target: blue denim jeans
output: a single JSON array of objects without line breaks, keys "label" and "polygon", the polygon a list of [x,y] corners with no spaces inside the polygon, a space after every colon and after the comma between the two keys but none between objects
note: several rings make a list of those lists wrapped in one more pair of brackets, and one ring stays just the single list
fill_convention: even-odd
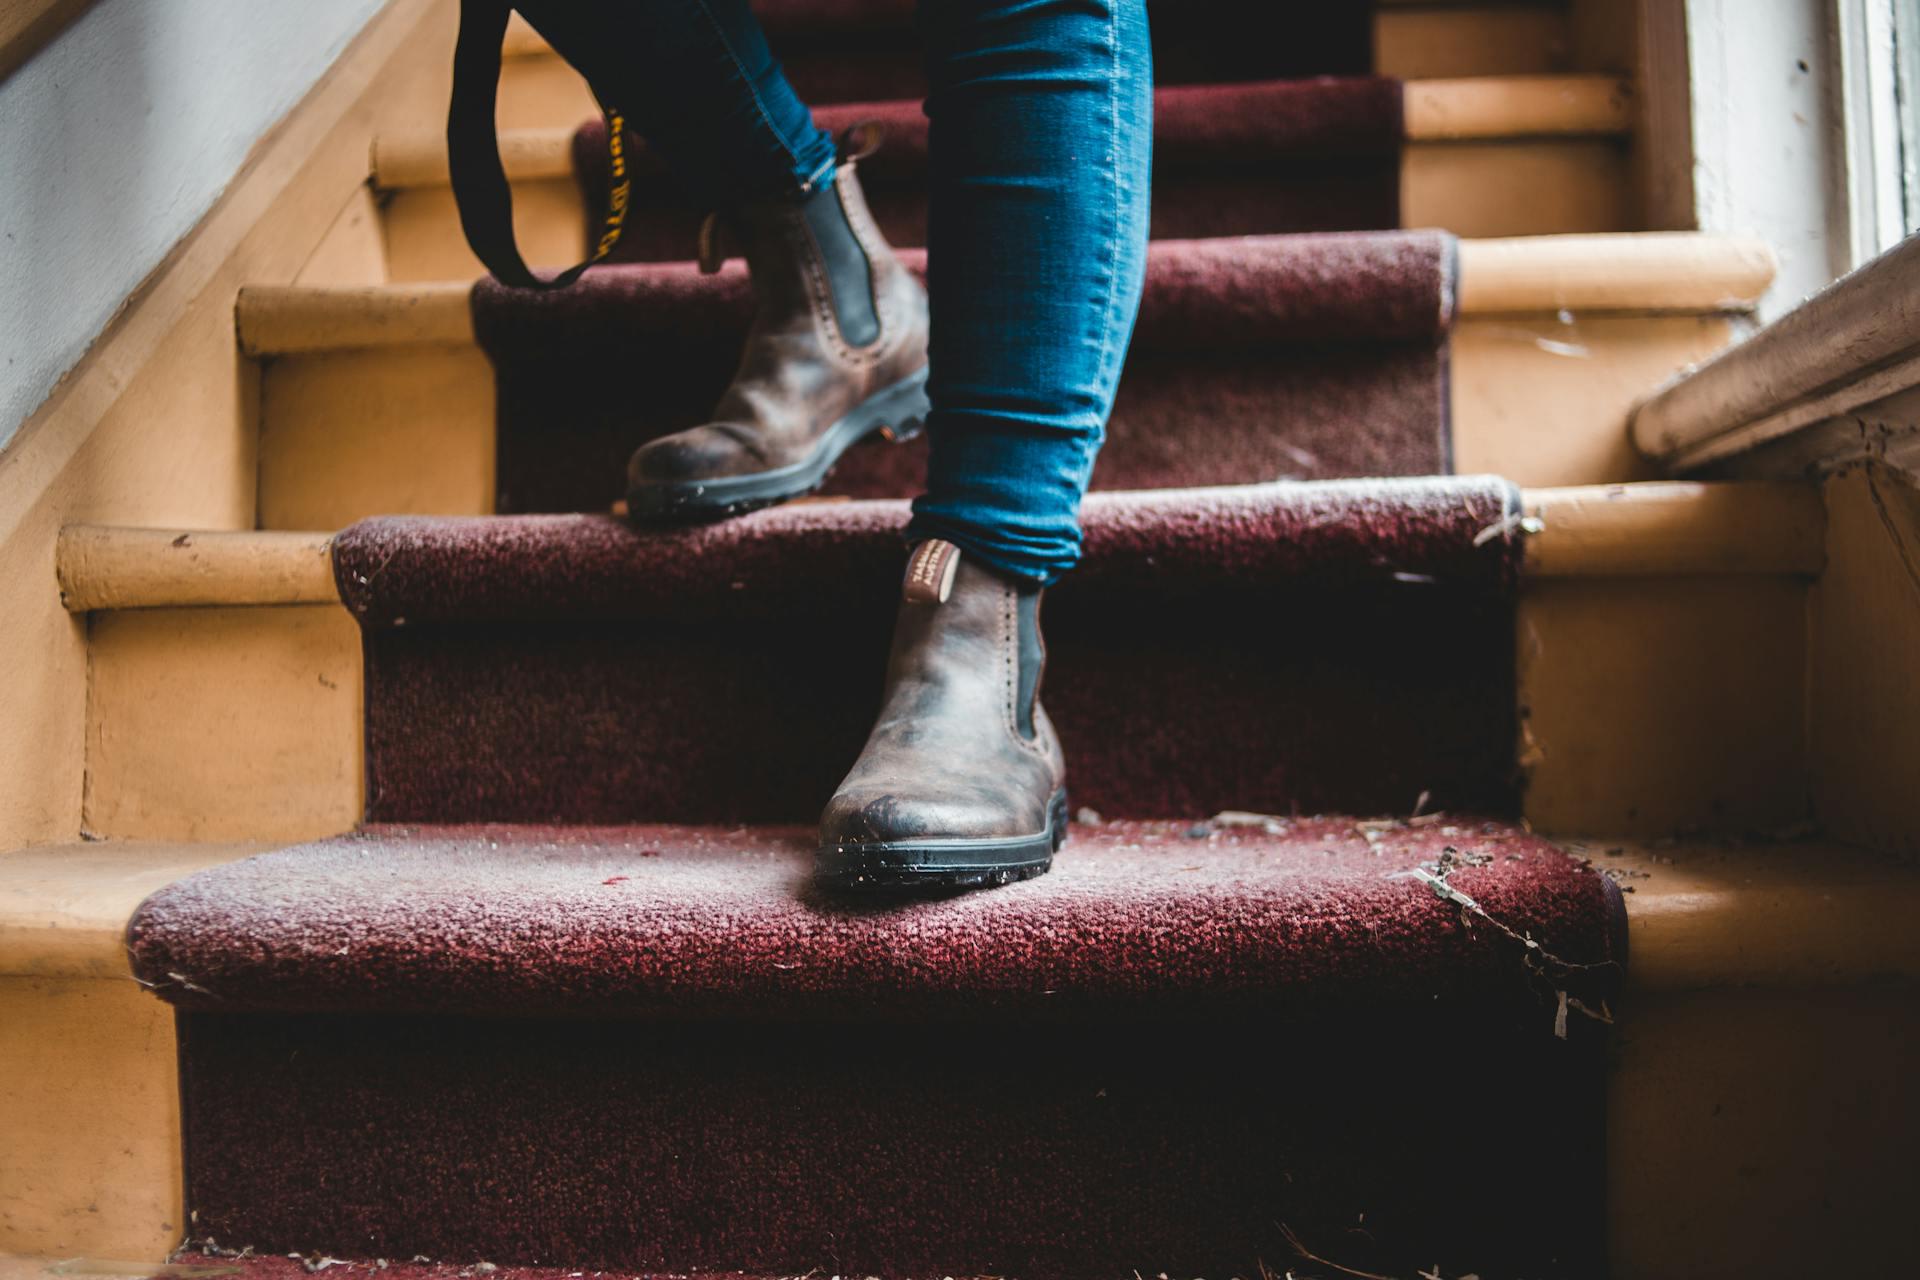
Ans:
[{"label": "blue denim jeans", "polygon": [[[1042,584],[1074,565],[1080,553],[1079,509],[1105,429],[1139,301],[1145,270],[1152,133],[1151,53],[1144,0],[920,0],[919,19],[930,87],[930,459],[926,490],[914,503],[909,537],[944,537],[1006,574]],[[745,0],[635,0],[618,6],[618,30],[607,29],[605,5],[552,0],[523,6],[530,21],[594,83],[629,86],[622,109],[699,199],[715,207],[832,182],[834,147],[788,84]]]}]

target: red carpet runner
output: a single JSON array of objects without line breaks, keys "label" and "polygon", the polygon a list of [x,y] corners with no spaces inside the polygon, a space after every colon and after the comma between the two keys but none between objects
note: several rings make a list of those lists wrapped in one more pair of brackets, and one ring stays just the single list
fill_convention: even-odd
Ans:
[{"label": "red carpet runner", "polygon": [[[1183,823],[1083,825],[1049,877],[1005,890],[889,908],[818,900],[808,888],[806,830],[382,828],[197,874],[150,899],[129,933],[137,972],[185,1009],[190,1196],[200,1232],[261,1250],[466,1258],[676,1272],[710,1269],[860,1275],[1245,1275],[1292,1258],[1284,1231],[1350,1265],[1503,1275],[1594,1275],[1601,1210],[1599,1036],[1577,1012],[1556,1038],[1560,990],[1597,1009],[1619,981],[1620,917],[1611,883],[1510,825],[1449,818],[1396,830],[1325,818],[1250,828]],[[1479,904],[1469,915],[1410,873],[1452,862],[1451,888]]]},{"label": "red carpet runner", "polygon": [[[698,530],[645,533],[606,517],[377,518],[345,530],[334,543],[338,582],[366,631],[369,810],[374,821],[811,822],[856,754],[874,717],[897,591],[904,503],[846,503],[779,508]],[[1511,594],[1519,549],[1501,537],[1472,545],[1518,501],[1504,481],[1465,478],[1281,485],[1093,496],[1086,509],[1087,564],[1047,598],[1046,703],[1070,757],[1073,801],[1111,816],[1203,815],[1225,810],[1407,812],[1423,791],[1448,808],[1508,812],[1515,804]]]},{"label": "red carpet runner", "polygon": [[[1405,116],[1400,82],[1374,78],[1322,79],[1164,88],[1156,92],[1153,233],[1159,239],[1339,230],[1387,230],[1400,226],[1400,170]],[[824,106],[815,113],[820,125],[837,135],[856,123],[877,123],[886,130],[883,147],[861,165],[862,185],[878,223],[894,246],[925,245],[927,122],[917,99]],[[637,140],[630,153],[639,172],[629,218],[614,259],[623,261],[672,261],[692,258],[703,210],[688,203]],[[579,174],[592,235],[603,225],[608,163],[605,122],[596,119],[582,126],[573,140],[574,171]]]},{"label": "red carpet runner", "polygon": [[[1485,1279],[1604,1276],[1604,1014],[1626,962],[1621,899],[1609,881],[1516,826],[1513,489],[1493,477],[1255,484],[1272,479],[1445,472],[1452,240],[1430,233],[1160,243],[1099,486],[1237,486],[1094,495],[1087,506],[1088,565],[1049,596],[1046,700],[1068,748],[1077,824],[1052,876],[989,893],[900,905],[830,901],[809,886],[810,824],[872,719],[901,559],[899,501],[792,505],[710,528],[645,534],[596,516],[365,520],[335,541],[336,578],[365,636],[370,827],[191,876],[148,899],[128,931],[135,973],[181,1010],[188,1198],[197,1236],[261,1252],[682,1274],[1090,1277],[1475,1273]],[[499,369],[501,510],[604,510],[637,442],[700,420],[731,370],[747,307],[742,273],[627,265],[553,298],[475,289],[475,327]],[[1386,136],[1391,85],[1250,86],[1305,74],[1366,75],[1371,5],[1169,0],[1153,5],[1159,82],[1220,87],[1162,92],[1163,218],[1217,234],[1262,200],[1276,219],[1312,217],[1313,151]],[[909,0],[763,0],[758,7],[803,93],[819,104],[916,97]],[[833,493],[898,498],[919,486],[916,450],[866,446],[847,457]],[[910,118],[901,147],[872,167],[895,221],[910,225],[917,162]],[[1444,811],[1401,822],[1299,814],[1411,813],[1421,800]],[[245,1260],[255,1280],[291,1280],[293,1261]],[[398,1262],[393,1280],[445,1280],[455,1272]]]},{"label": "red carpet runner", "polygon": [[[1604,1046],[1600,1025],[1625,963],[1620,898],[1606,879],[1508,822],[1466,815],[1513,812],[1512,600],[1522,551],[1505,482],[1467,477],[1095,495],[1087,507],[1088,565],[1049,598],[1048,702],[1068,747],[1075,805],[1090,808],[1049,876],[1001,891],[900,905],[825,900],[809,886],[810,822],[867,730],[901,558],[898,502],[790,506],[704,529],[643,535],[607,518],[378,519],[339,535],[335,574],[366,638],[370,828],[190,876],[150,898],[128,931],[135,972],[182,1009],[189,1196],[199,1232],[260,1250],[634,1269],[911,1276],[1245,1275],[1291,1262],[1292,1243],[1373,1272],[1594,1277],[1602,1274]],[[1299,813],[1410,813],[1424,792],[1445,814],[1384,824]],[[1259,810],[1275,819],[1208,821],[1221,810]]]},{"label": "red carpet runner", "polygon": [[[1157,242],[1152,246],[1145,299],[1094,487],[1126,489],[1362,475],[1422,475],[1450,471],[1446,343],[1454,312],[1454,240],[1434,231]],[[690,263],[599,268],[570,290],[543,295],[479,282],[471,297],[476,333],[496,369],[499,511],[605,511],[621,494],[626,457],[642,441],[704,421],[735,368],[751,305],[745,269],[737,261],[718,276],[701,276]],[[825,488],[829,494],[906,497],[920,491],[925,450],[873,443],[850,450]]]}]

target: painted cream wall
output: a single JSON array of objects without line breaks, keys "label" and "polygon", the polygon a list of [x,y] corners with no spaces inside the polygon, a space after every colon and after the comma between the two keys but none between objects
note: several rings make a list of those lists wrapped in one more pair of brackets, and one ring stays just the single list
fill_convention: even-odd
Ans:
[{"label": "painted cream wall", "polygon": [[102,0],[0,86],[0,444],[4,444],[88,348],[129,294],[212,206],[261,136],[302,97],[385,0],[303,0],[298,5],[230,0]]}]

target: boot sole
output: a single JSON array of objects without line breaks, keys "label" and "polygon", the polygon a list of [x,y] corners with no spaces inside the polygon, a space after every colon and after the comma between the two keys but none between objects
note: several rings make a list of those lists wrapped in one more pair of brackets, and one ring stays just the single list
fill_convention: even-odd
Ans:
[{"label": "boot sole", "polygon": [[821,844],[816,881],[830,890],[868,892],[925,892],[998,886],[1044,874],[1068,835],[1067,796],[1062,788],[1050,799],[1047,827],[1038,834],[1002,840],[947,840],[929,839],[853,844]]},{"label": "boot sole", "polygon": [[897,443],[917,436],[930,408],[926,392],[927,369],[924,365],[917,373],[869,397],[824,432],[811,454],[800,462],[762,472],[706,480],[648,484],[628,488],[626,509],[631,520],[648,523],[697,523],[714,521],[804,496],[822,487],[845,450],[866,437],[886,430]]}]

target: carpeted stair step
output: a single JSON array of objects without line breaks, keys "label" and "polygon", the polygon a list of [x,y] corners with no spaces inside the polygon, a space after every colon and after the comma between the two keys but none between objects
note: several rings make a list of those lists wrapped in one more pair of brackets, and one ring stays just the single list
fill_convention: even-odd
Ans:
[{"label": "carpeted stair step", "polygon": [[[1920,868],[1828,839],[1558,839],[1560,846],[1591,859],[1628,891],[1631,963],[1608,1064],[1607,1212],[1612,1275],[1707,1274],[1733,1265],[1754,1276],[1901,1274],[1907,1243],[1883,1230],[1910,1199],[1911,1147],[1920,1109],[1903,1073],[1920,1038],[1920,1008],[1910,994],[1920,971]],[[184,1186],[174,1013],[130,982],[126,926],[142,899],[193,872],[275,848],[114,840],[39,846],[0,858],[0,970],[10,999],[0,1025],[13,1032],[6,1150],[37,1176],[15,1216],[40,1205],[71,1204],[79,1221],[57,1257],[155,1257],[109,1241],[138,1229],[154,1251],[187,1234],[185,1261],[231,1266],[255,1280],[301,1280],[323,1262],[333,1276],[391,1270],[388,1280],[500,1280],[512,1263],[478,1243],[436,1254],[440,1264],[407,1264],[414,1251],[362,1252],[301,1232],[301,1259],[232,1255],[266,1240],[218,1233]],[[1382,1057],[1401,1076],[1380,1089],[1378,1104],[1419,1098],[1429,1109],[1407,1127],[1449,1158],[1475,1152],[1474,1128],[1502,1096],[1497,1084],[1468,1078],[1421,1045],[1394,1045]],[[1286,1105],[1281,1076],[1342,1044],[1256,1026],[1240,1036],[1175,1037],[1196,1071],[1215,1063],[1268,1065],[1275,1087],[1259,1106]],[[322,1154],[303,1164],[260,1146],[288,1135],[270,1130],[193,1157],[195,1177],[270,1171],[287,1186],[328,1177],[365,1201],[367,1189]],[[1309,1224],[1289,1222],[1314,1254],[1356,1268],[1367,1240],[1344,1223],[1326,1239]],[[591,1146],[599,1119],[572,1140],[577,1157],[554,1184],[565,1189],[625,1158]],[[1175,865],[1192,868],[1217,842],[1266,836],[1264,829],[1208,822],[1206,838],[1182,838]],[[1367,827],[1389,853],[1417,830],[1466,826],[1452,817]],[[1338,1275],[1282,1247],[1261,1257],[1275,1275]],[[636,894],[635,879],[667,863],[641,847],[640,871],[613,885],[574,886],[573,893]],[[531,1055],[544,1043],[544,1028],[519,1019],[491,1024]],[[502,1137],[491,1134],[443,1167],[454,1178],[491,1156]],[[1472,1190],[1433,1197],[1471,1212],[1507,1209]],[[1105,837],[1084,826],[1063,852],[1060,873]],[[589,1267],[554,1250],[557,1272],[506,1280],[560,1280]],[[1399,1277],[1433,1271],[1440,1254],[1409,1265],[1364,1268]],[[628,1079],[601,1099],[616,1119],[634,1092]],[[719,1158],[695,1136],[685,1141],[682,1160]],[[1833,1197],[1819,1224],[1803,1223],[1802,1206]],[[360,1132],[345,1148],[359,1163],[377,1136]],[[272,1065],[268,1078],[282,1084],[305,1054]],[[535,852],[537,859],[585,858],[575,847]],[[1755,1236],[1754,1221],[1778,1219],[1793,1228]],[[45,1259],[16,1267],[22,1279],[47,1275]],[[925,1274],[965,1274],[956,1255]],[[985,1042],[974,1039],[953,1056],[980,1060]],[[74,1123],[75,1113],[114,1116],[115,1124]],[[790,1024],[754,1042],[787,1045]],[[1473,1273],[1480,1262],[1455,1261],[1441,1275]],[[1144,1030],[1120,1063],[1152,1043]],[[1289,822],[1295,844],[1314,824]],[[1583,1034],[1581,1015],[1570,1010],[1569,1034]],[[1443,1170],[1434,1186],[1461,1185]]]},{"label": "carpeted stair step", "polygon": [[[1632,125],[1632,86],[1615,75],[1554,75],[1415,81],[1357,77],[1161,88],[1157,94],[1153,233],[1158,238],[1432,226],[1467,236],[1625,229],[1617,190],[1625,181],[1623,142]],[[604,123],[597,117],[577,129],[508,130],[499,139],[503,162],[514,187],[517,233],[529,261],[557,265],[584,257],[586,236],[599,234],[607,171]],[[396,278],[419,279],[474,274],[449,190],[444,137],[435,131],[381,136],[374,145],[372,182],[382,191],[389,265]],[[823,105],[815,118],[836,135],[862,122],[883,125],[885,143],[861,168],[869,203],[895,245],[924,245],[927,121],[917,101]],[[678,260],[692,257],[703,210],[695,208],[637,138],[628,150],[636,185],[617,261]]]},{"label": "carpeted stair step", "polygon": [[[1384,230],[1399,226],[1399,181],[1404,112],[1400,82],[1371,77],[1158,89],[1156,93],[1152,232],[1159,239],[1311,231]],[[858,125],[879,126],[885,142],[861,168],[863,186],[882,230],[895,246],[925,245],[928,121],[917,99],[824,107],[815,114],[819,124],[837,136]],[[702,210],[679,198],[655,156],[636,145],[640,176],[633,216],[614,257],[625,262],[691,259]],[[573,167],[583,185],[583,204],[590,222],[602,219],[607,202],[608,149],[605,120],[593,120],[579,128],[572,141]]]},{"label": "carpeted stair step", "polygon": [[[1412,372],[1398,405],[1445,399],[1454,464],[1462,471],[1496,471],[1533,486],[1634,479],[1645,467],[1623,443],[1622,423],[1634,399],[1671,372],[1720,348],[1773,278],[1775,259],[1765,244],[1742,238],[1669,233],[1459,242],[1453,311],[1460,321],[1447,346],[1445,386]],[[268,529],[335,529],[375,514],[481,514],[499,509],[496,377],[476,338],[471,275],[427,284],[249,286],[241,290],[234,315],[241,351],[260,366],[259,521]],[[554,487],[556,505],[604,510],[620,494],[626,442],[609,418],[598,468],[583,466]],[[1356,416],[1345,431],[1327,415],[1305,423],[1326,436],[1335,463],[1371,472],[1399,465],[1381,457],[1394,432]],[[1342,343],[1327,348],[1334,362],[1302,376],[1339,384],[1341,360],[1411,357],[1420,344]],[[1243,253],[1254,285],[1278,266],[1275,241],[1211,244],[1207,254]],[[1272,427],[1291,431],[1314,406],[1281,395],[1275,378]],[[1317,458],[1268,455],[1272,475],[1328,474]],[[726,375],[716,339],[692,374],[709,381]],[[648,358],[601,335],[599,348],[624,367]],[[1359,237],[1378,264],[1396,236]],[[583,379],[606,385],[615,375],[575,358]],[[520,392],[529,405],[542,389],[535,369]],[[680,422],[707,411],[705,403],[676,407]],[[1200,387],[1187,418],[1213,406]],[[564,437],[578,425],[558,418],[548,426]],[[699,288],[744,290],[724,277]],[[684,371],[672,368],[652,385],[670,385]],[[537,340],[542,313],[529,313],[529,329]],[[565,449],[554,448],[551,466],[568,465]],[[659,340],[697,346],[682,335]]]},{"label": "carpeted stair step", "polygon": [[1622,976],[1624,917],[1612,881],[1514,826],[1461,816],[1409,823],[1283,818],[1244,827],[1189,818],[1082,826],[1050,876],[1008,890],[894,906],[820,900],[808,887],[812,835],[806,828],[377,828],[232,864],[179,880],[144,903],[127,932],[136,975],[182,1009],[188,1196],[200,1233],[271,1252],[450,1257],[676,1273],[711,1270],[888,1275],[1249,1274],[1297,1238],[1358,1265],[1502,1276],[1598,1276],[1603,1216],[1601,1025]]},{"label": "carpeted stair step", "polygon": [[[1156,92],[1152,234],[1161,239],[1319,231],[1387,230],[1401,226],[1403,152],[1412,130],[1432,141],[1501,138],[1605,136],[1623,133],[1631,124],[1629,91],[1614,77],[1563,77],[1416,85],[1419,118],[1410,120],[1405,86],[1391,78],[1328,78],[1163,88]],[[917,100],[827,106],[815,114],[820,125],[838,136],[863,123],[880,126],[885,143],[862,167],[863,187],[882,229],[895,246],[925,245],[928,122]],[[678,196],[658,161],[635,138],[640,187],[615,258],[626,262],[691,258],[702,211]],[[571,141],[571,168],[582,184],[587,227],[597,234],[607,201],[608,154],[605,122],[596,118],[579,127]]]},{"label": "carpeted stair step", "polygon": [[[331,547],[339,589],[365,632],[368,813],[383,822],[811,822],[858,751],[874,716],[903,555],[904,502],[790,505],[701,529],[644,533],[609,517],[374,518],[341,532]],[[1229,809],[1372,812],[1410,808],[1422,793],[1451,808],[1511,813],[1516,797],[1512,623],[1521,544],[1513,528],[1518,492],[1496,478],[1285,484],[1093,496],[1086,508],[1087,563],[1048,597],[1047,704],[1074,765],[1073,802],[1111,816],[1148,817]]]},{"label": "carpeted stair step", "polygon": [[[1120,392],[1092,481],[1097,490],[1366,475],[1421,475],[1450,471],[1446,344],[1454,313],[1455,242],[1441,233],[1411,232],[1161,242],[1150,253],[1146,292]],[[689,263],[601,268],[567,291],[541,295],[482,280],[472,291],[473,329],[496,370],[498,511],[605,511],[620,496],[626,457],[643,441],[705,421],[735,368],[751,310],[745,265],[735,262],[717,276],[702,275]],[[911,496],[924,477],[924,441],[896,447],[872,441],[847,453],[823,492],[858,497]],[[922,270],[924,253],[910,253],[909,265]]]}]

